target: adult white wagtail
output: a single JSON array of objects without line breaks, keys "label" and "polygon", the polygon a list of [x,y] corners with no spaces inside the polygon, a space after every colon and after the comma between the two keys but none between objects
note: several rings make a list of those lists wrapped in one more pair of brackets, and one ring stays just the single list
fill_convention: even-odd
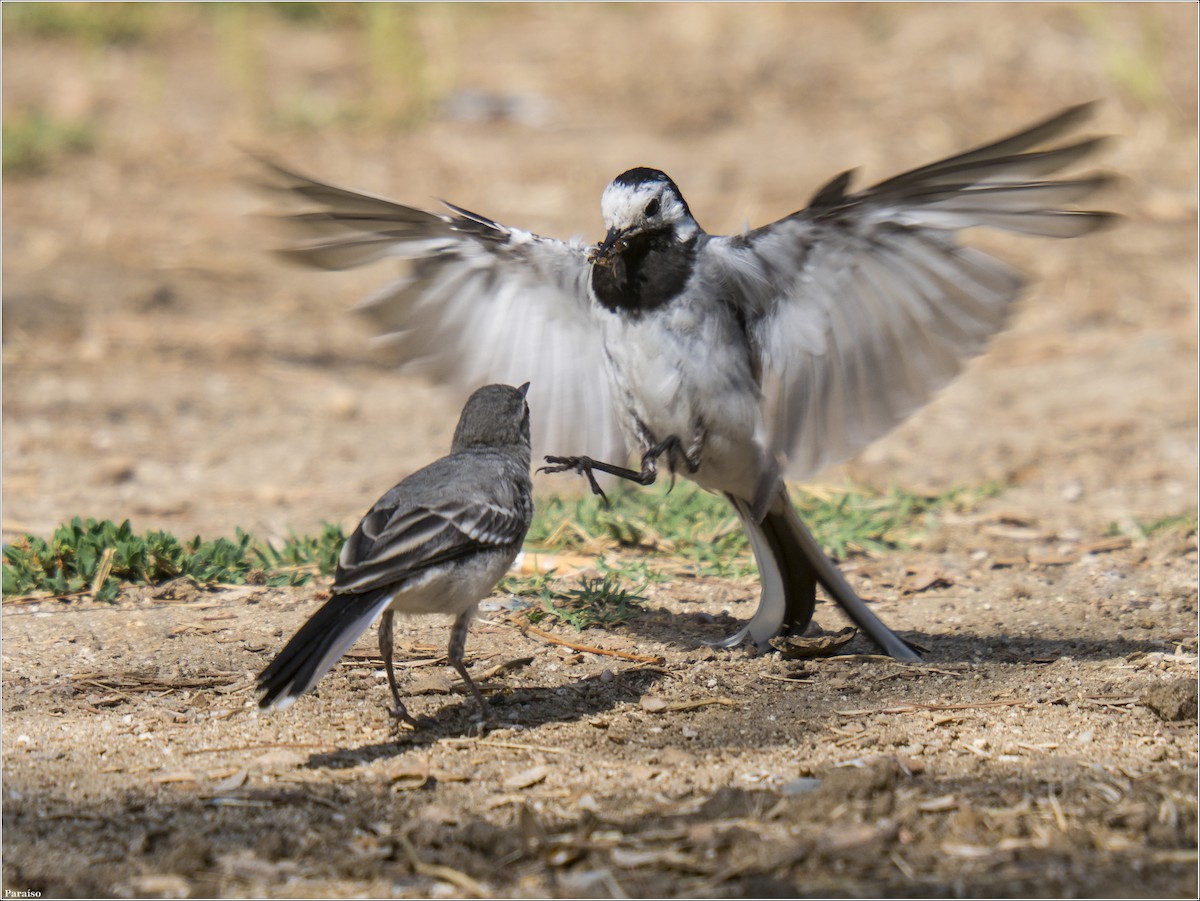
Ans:
[{"label": "adult white wagtail", "polygon": [[316,684],[380,614],[379,643],[394,703],[393,716],[418,727],[399,697],[393,666],[393,619],[395,614],[447,613],[455,615],[449,647],[449,661],[473,693],[486,719],[488,707],[462,662],[468,627],[479,603],[509,569],[521,547],[533,516],[529,408],[525,399],[528,383],[519,388],[496,384],[477,389],[465,403],[449,454],[406,478],[385,494],[368,512],[341,550],[331,599],[312,616],[258,678],[262,707],[285,708]]},{"label": "adult white wagtail", "polygon": [[[595,247],[543,238],[448,204],[449,214],[438,215],[325,184],[272,165],[278,184],[318,208],[293,218],[310,240],[283,253],[291,259],[332,270],[392,256],[413,261],[408,273],[359,305],[403,358],[423,362],[435,377],[461,384],[529,371],[541,422],[534,441],[552,469],[592,473],[594,469],[650,484],[659,461],[730,500],[748,536],[763,581],[760,606],[746,627],[721,643],[729,646],[749,635],[761,646],[779,632],[802,632],[812,616],[818,582],[877,644],[899,660],[917,656],[863,604],[799,519],[786,493],[783,477],[800,479],[846,457],[893,427],[945,385],[1003,324],[1023,281],[1009,265],[955,242],[957,230],[983,225],[1037,236],[1074,237],[1096,230],[1110,214],[1066,209],[1108,181],[1104,175],[1045,180],[1097,148],[1098,138],[1045,147],[1088,117],[1091,105],[1080,105],[998,141],[850,193],[851,172],[842,173],[817,192],[808,207],[772,224],[733,236],[709,236],[696,222],[675,183],[660,170],[635,167],[610,182],[600,201],[608,235]],[[641,455],[638,470],[597,461],[625,458],[630,447]]]}]

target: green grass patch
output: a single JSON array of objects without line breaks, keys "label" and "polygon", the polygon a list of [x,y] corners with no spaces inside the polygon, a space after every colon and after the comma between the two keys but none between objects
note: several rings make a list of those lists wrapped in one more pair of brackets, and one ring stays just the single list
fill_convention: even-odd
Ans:
[{"label": "green grass patch", "polygon": [[[618,553],[596,561],[600,576],[564,591],[547,576],[507,579],[506,589],[535,601],[544,616],[553,616],[579,628],[622,621],[638,612],[639,591],[652,582],[666,580],[683,565],[700,576],[740,577],[754,573],[754,562],[737,519],[725,499],[681,481],[670,493],[665,486],[611,493],[612,506],[606,508],[598,498],[552,498],[541,501],[527,540],[528,546],[588,554],[615,547]],[[164,531],[135,532],[129,523],[76,518],[58,528],[48,541],[28,534],[4,548],[3,593],[7,596],[41,593],[56,596],[90,593],[102,600],[113,600],[124,584],[155,584],[181,577],[200,585],[258,583],[272,585],[302,585],[318,573],[333,573],[345,536],[339,526],[327,524],[319,535],[290,537],[278,547],[239,529],[233,538],[182,540]],[[1000,489],[991,485],[980,488],[952,490],[938,495],[920,495],[894,488],[881,492],[856,487],[792,491],[800,514],[834,558],[905,548],[945,510],[965,511]],[[1148,536],[1167,528],[1196,527],[1196,517],[1170,517],[1138,525]]]},{"label": "green grass patch", "polygon": [[1143,518],[1135,519],[1125,526],[1115,522],[1109,524],[1108,533],[1113,536],[1129,535],[1134,538],[1152,538],[1165,532],[1174,531],[1179,531],[1185,534],[1198,532],[1198,517],[1194,514],[1181,514],[1154,518]]},{"label": "green grass patch", "polygon": [[6,34],[77,40],[95,46],[139,43],[149,37],[160,20],[164,19],[164,11],[158,8],[163,4],[126,2],[101,3],[19,2],[3,4],[3,23]]},{"label": "green grass patch", "polygon": [[[541,503],[526,543],[549,549],[584,549],[600,544],[614,544],[621,548],[661,551],[691,563],[704,575],[737,576],[754,571],[749,546],[731,507],[723,497],[679,481],[672,492],[665,485],[642,489],[623,489],[610,493],[611,507],[606,507],[598,497],[554,498]],[[941,512],[966,512],[1003,489],[998,483],[978,487],[953,489],[936,495],[919,494],[896,488],[880,491],[852,486],[835,489],[795,489],[790,493],[802,517],[828,552],[838,560],[854,554],[887,552],[908,547],[916,537],[926,531]]]},{"label": "green grass patch", "polygon": [[48,170],[57,162],[71,155],[90,151],[96,144],[96,130],[92,124],[84,121],[71,121],[57,118],[41,110],[7,113],[3,123],[3,174],[8,175],[39,174]]},{"label": "green grass patch", "polygon": [[549,622],[564,622],[580,632],[592,626],[612,626],[625,622],[646,611],[641,602],[646,599],[636,592],[642,589],[643,585],[627,587],[620,575],[609,573],[599,578],[580,577],[577,588],[555,589],[549,581],[545,580],[533,600],[535,605],[526,613],[530,623]]},{"label": "green grass patch", "polygon": [[4,548],[3,589],[4,596],[40,593],[56,596],[90,593],[100,600],[112,601],[125,584],[156,584],[182,577],[200,585],[258,583],[270,585],[300,585],[308,581],[315,572],[331,573],[345,537],[338,526],[327,525],[320,536],[287,539],[280,548],[254,540],[250,534],[238,529],[234,539],[203,540],[198,536],[186,542],[165,531],[134,532],[128,520],[120,524],[77,517],[56,529],[49,541],[28,534]]},{"label": "green grass patch", "polygon": [[996,496],[1004,487],[998,483],[989,483],[972,488],[957,487],[938,494],[920,494],[894,487],[882,492],[854,487],[828,490],[804,489],[793,492],[793,498],[802,518],[826,550],[837,560],[856,554],[874,554],[909,548],[916,537],[927,532],[941,514],[948,512],[962,513],[975,509],[983,499]]}]

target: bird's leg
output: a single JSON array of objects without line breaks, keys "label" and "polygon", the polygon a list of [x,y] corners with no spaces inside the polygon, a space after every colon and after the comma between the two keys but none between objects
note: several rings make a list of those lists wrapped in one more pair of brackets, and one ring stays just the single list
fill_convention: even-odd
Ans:
[{"label": "bird's leg", "polygon": [[669,436],[647,452],[646,456],[656,457],[667,452],[671,481],[669,492],[674,489],[676,473],[679,467],[679,459],[681,458],[689,473],[694,475],[700,469],[703,447],[707,432],[704,426],[698,423],[694,429],[692,438],[685,449],[681,439],[674,435]]},{"label": "bird's leg", "polygon": [[694,475],[699,469],[701,464],[703,448],[707,437],[707,428],[701,423],[697,423],[693,431],[692,438],[684,452],[684,458],[690,473]]},{"label": "bird's leg", "polygon": [[690,473],[694,474],[700,467],[702,450],[706,432],[702,424],[696,427],[691,441],[686,448],[679,436],[671,435],[655,444],[648,430],[639,422],[643,448],[640,471],[595,460],[587,456],[570,457],[548,456],[544,458],[548,465],[539,468],[538,472],[554,473],[572,470],[587,477],[593,494],[601,496],[607,506],[609,501],[595,478],[594,471],[598,471],[645,486],[653,485],[657,478],[657,460],[666,453],[672,478],[672,488],[680,457]]},{"label": "bird's leg", "polygon": [[388,609],[382,615],[379,627],[379,637],[380,653],[384,660],[387,678],[395,705],[389,712],[392,717],[403,721],[415,729],[421,728],[419,722],[409,714],[399,695],[394,671],[393,658],[393,628],[394,614],[392,610]]},{"label": "bird's leg", "polygon": [[449,662],[466,684],[473,694],[480,708],[481,714],[485,723],[494,723],[489,707],[482,694],[470,676],[463,662],[463,655],[470,624],[475,612],[474,608],[459,615],[453,624],[448,654]]},{"label": "bird's leg", "polygon": [[654,474],[650,476],[649,481],[644,481],[644,473],[595,460],[586,456],[577,456],[567,457],[547,455],[544,459],[548,465],[538,468],[537,473],[558,473],[572,470],[577,473],[586,476],[593,494],[601,497],[607,507],[609,500],[595,478],[593,471],[596,470],[644,485],[654,482]]}]

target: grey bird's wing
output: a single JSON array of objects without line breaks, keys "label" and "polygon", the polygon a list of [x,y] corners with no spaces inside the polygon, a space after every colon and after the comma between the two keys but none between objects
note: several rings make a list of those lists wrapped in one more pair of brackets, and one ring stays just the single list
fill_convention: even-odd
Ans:
[{"label": "grey bird's wing", "polygon": [[310,210],[284,218],[301,237],[301,243],[279,252],[286,258],[323,269],[346,269],[390,257],[408,261],[406,273],[357,305],[378,332],[378,340],[409,366],[468,392],[484,383],[529,384],[529,404],[537,413],[532,423],[534,457],[549,453],[624,459],[626,451],[610,396],[600,335],[590,319],[587,246],[541,237],[447,204],[449,214],[435,214],[323,183],[261,159],[271,175],[266,187],[280,190]]},{"label": "grey bird's wing", "polygon": [[843,459],[894,427],[949,382],[1003,325],[1024,281],[1009,265],[956,242],[957,230],[984,226],[1044,237],[1076,237],[1102,226],[1112,214],[1065,209],[1108,181],[1104,174],[1052,181],[1045,178],[1094,151],[1101,139],[1088,139],[1046,149],[1037,149],[1075,127],[1090,114],[1090,105],[1075,106],[1008,138],[883,181],[859,193],[846,193],[851,173],[844,173],[818,192],[805,210],[743,235],[711,239],[701,253],[701,277],[710,284],[731,285],[742,300],[747,333],[762,386],[764,419],[772,454],[786,458],[785,474],[799,480]]},{"label": "grey bird's wing", "polygon": [[530,523],[533,510],[527,497],[503,496],[500,491],[462,493],[458,498],[442,498],[432,502],[413,502],[401,491],[384,496],[364,518],[342,548],[333,590],[338,594],[363,594],[390,587],[402,591],[407,584],[439,566],[469,557],[479,552],[521,545]]}]

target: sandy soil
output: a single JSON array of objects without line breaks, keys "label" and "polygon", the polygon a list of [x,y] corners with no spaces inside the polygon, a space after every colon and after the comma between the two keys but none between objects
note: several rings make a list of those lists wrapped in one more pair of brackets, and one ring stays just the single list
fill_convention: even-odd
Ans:
[{"label": "sandy soil", "polygon": [[[387,692],[369,637],[313,694],[283,714],[257,715],[249,681],[323,597],[322,588],[136,589],[111,606],[85,600],[6,603],[3,612],[4,889],[77,896],[625,895],[1196,896],[1196,533],[1179,527],[1144,536],[1138,525],[1197,512],[1196,7],[711,6],[415,8],[365,34],[344,16],[321,27],[255,11],[246,22],[187,9],[165,15],[141,42],[110,46],[4,28],[5,121],[27,109],[95,123],[95,149],[4,180],[3,534],[44,533],[77,513],[216,537],[242,527],[271,538],[356,519],[384,488],[445,450],[460,398],[397,373],[369,353],[361,324],[343,312],[388,275],[386,269],[331,275],[288,270],[270,258],[240,146],[261,147],[321,177],[422,205],[439,196],[540,233],[599,237],[598,194],[609,177],[639,163],[669,170],[710,232],[791,213],[834,173],[857,164],[871,180],[997,135],[1075,101],[1103,99],[1094,130],[1117,136],[1098,163],[1124,177],[1101,201],[1126,216],[1121,228],[1077,242],[977,239],[1035,277],[1011,329],[949,390],[885,440],[823,478],[925,490],[999,480],[1007,487],[972,514],[944,520],[912,551],[846,561],[847,573],[890,623],[930,650],[923,666],[876,659],[859,639],[840,657],[808,662],[704,647],[754,609],[754,582],[681,578],[649,589],[649,613],[606,633],[550,629],[578,651],[526,630],[520,608],[501,595],[468,641],[468,660],[505,726],[481,738],[442,658],[449,625],[434,618],[402,624],[396,645],[410,710],[439,721],[422,734],[394,730],[381,709]],[[840,628],[838,614],[822,606],[820,625]],[[420,51],[415,64],[377,47]]]}]

